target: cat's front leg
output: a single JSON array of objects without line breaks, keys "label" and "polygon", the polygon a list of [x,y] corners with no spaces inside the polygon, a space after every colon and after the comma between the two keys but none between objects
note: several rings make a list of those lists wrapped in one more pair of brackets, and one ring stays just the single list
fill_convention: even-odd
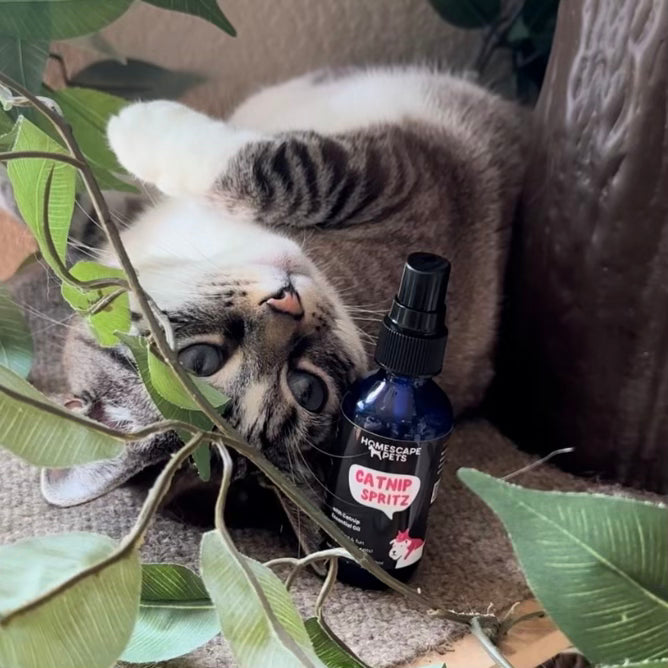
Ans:
[{"label": "cat's front leg", "polygon": [[130,104],[110,120],[107,131],[110,146],[123,167],[142,181],[153,185],[166,194],[174,196],[203,195],[211,191],[217,178],[226,171],[230,160],[245,144],[261,139],[256,133],[235,128],[222,121],[213,119],[176,102],[160,100],[150,102]]}]

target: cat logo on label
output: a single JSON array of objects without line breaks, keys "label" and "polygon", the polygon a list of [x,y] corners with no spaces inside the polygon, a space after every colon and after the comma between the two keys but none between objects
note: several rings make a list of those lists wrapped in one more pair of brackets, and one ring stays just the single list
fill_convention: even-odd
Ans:
[{"label": "cat logo on label", "polygon": [[396,537],[390,543],[390,550],[389,555],[391,559],[396,560],[396,569],[408,566],[416,562],[421,558],[424,546],[424,540],[419,538],[414,538],[409,535],[409,529],[398,532]]}]

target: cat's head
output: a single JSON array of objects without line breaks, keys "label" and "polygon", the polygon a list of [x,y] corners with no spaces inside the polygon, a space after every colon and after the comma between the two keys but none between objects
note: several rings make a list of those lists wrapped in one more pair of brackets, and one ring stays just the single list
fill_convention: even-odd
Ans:
[{"label": "cat's head", "polygon": [[[169,197],[145,211],[123,232],[123,241],[144,288],[171,323],[180,364],[232,399],[227,418],[252,445],[261,450],[273,463],[300,483],[318,474],[315,455],[333,436],[340,400],[347,387],[364,369],[366,359],[360,336],[336,291],[294,240],[242,218],[229,215],[213,197]],[[135,371],[129,351],[122,346],[104,349],[97,345],[82,322],[70,335],[64,353],[70,391],[66,405],[110,425],[132,431],[160,417]],[[59,471],[47,470],[42,477],[42,491],[49,502],[64,506],[86,501],[110,490],[146,466],[165,459],[179,444],[174,435],[167,433],[130,445],[120,458]],[[146,333],[146,326],[136,303],[131,299],[134,333]],[[119,266],[111,251],[102,251],[100,262]]]}]

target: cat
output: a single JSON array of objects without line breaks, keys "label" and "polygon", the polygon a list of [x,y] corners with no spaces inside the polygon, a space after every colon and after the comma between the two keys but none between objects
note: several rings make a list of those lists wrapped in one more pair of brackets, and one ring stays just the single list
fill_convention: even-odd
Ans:
[{"label": "cat", "polygon": [[[141,211],[121,235],[145,289],[171,323],[181,364],[232,398],[228,420],[276,465],[317,496],[323,496],[318,453],[333,438],[340,401],[348,385],[367,370],[380,318],[390,303],[408,252],[426,250],[446,255],[453,264],[448,303],[449,342],[441,382],[459,413],[479,404],[491,379],[513,215],[522,181],[528,133],[526,111],[467,80],[419,66],[315,72],[262,90],[241,104],[227,121],[213,119],[173,101],[136,102],[122,109],[108,124],[108,142],[124,169],[161,193],[160,200]],[[65,406],[122,429],[135,429],[161,417],[139,381],[131,356],[123,346],[99,348],[82,321],[69,328],[62,360]],[[133,444],[117,459],[42,473],[42,493],[49,502],[63,506],[85,502],[111,490],[144,468],[166,459],[180,443],[174,434],[164,434]],[[133,331],[145,332],[145,322],[132,300]],[[103,245],[98,254],[100,262],[118,267],[114,254]]]}]

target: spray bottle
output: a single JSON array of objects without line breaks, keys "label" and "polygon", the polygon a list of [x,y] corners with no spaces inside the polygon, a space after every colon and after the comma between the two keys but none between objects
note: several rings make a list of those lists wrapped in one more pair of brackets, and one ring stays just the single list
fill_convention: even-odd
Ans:
[{"label": "spray bottle", "polygon": [[[413,253],[407,258],[399,289],[379,331],[375,359],[380,368],[353,385],[342,401],[340,430],[329,476],[326,509],[329,515],[356,544],[394,577],[406,582],[416,569],[422,556],[426,538],[428,512],[437,495],[446,450],[445,444],[453,428],[453,414],[449,398],[431,379],[441,371],[447,337],[445,299],[451,264],[446,259],[430,253]],[[352,561],[340,559],[339,580],[366,588],[383,588],[382,583]]]}]

